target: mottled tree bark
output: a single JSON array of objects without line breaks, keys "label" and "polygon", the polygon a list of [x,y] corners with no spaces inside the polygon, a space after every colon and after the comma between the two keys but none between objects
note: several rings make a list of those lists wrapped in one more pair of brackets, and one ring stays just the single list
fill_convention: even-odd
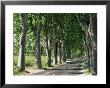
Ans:
[{"label": "mottled tree bark", "polygon": [[62,52],[61,47],[61,43],[59,41],[59,63],[63,63],[61,62],[62,58]]},{"label": "mottled tree bark", "polygon": [[46,33],[46,47],[48,60],[48,66],[51,66],[51,40],[49,39],[47,34],[49,33]]},{"label": "mottled tree bark", "polygon": [[[40,46],[41,48],[40,43],[40,36],[42,28],[42,25],[40,21],[41,21],[41,18],[42,20],[40,13],[38,17],[37,15],[35,18],[36,26],[35,24],[36,28],[36,46],[35,50],[36,48],[35,55],[37,66],[37,68],[41,69],[42,68],[41,59],[41,50]],[[39,22],[37,20],[38,18]]]},{"label": "mottled tree bark", "polygon": [[92,74],[96,75],[97,73],[97,18],[96,14],[90,14],[90,26],[91,34],[91,38],[92,52],[92,60],[93,64],[92,65],[94,73]]},{"label": "mottled tree bark", "polygon": [[63,62],[66,62],[66,52],[64,43],[63,41],[62,48],[62,56]]},{"label": "mottled tree bark", "polygon": [[55,63],[56,65],[58,62],[57,56],[58,50],[58,43],[56,42],[54,46],[54,51]]},{"label": "mottled tree bark", "polygon": [[20,44],[19,53],[18,66],[20,69],[21,70],[25,70],[25,40],[27,28],[27,19],[26,14],[21,14],[21,18],[22,28],[22,32],[20,38]]},{"label": "mottled tree bark", "polygon": [[40,36],[41,30],[40,25],[39,23],[36,27],[36,51],[35,55],[37,62],[36,60],[37,66],[40,70],[42,67],[41,60],[41,56],[40,43]]},{"label": "mottled tree bark", "polygon": [[96,73],[97,75],[97,15],[95,14],[89,14],[89,18],[90,20],[88,25],[85,21],[85,24],[83,20],[82,19],[83,15],[81,18],[80,16],[82,15],[77,15],[77,17],[81,27],[82,27],[82,30],[84,30],[86,37],[87,38],[86,41],[88,47],[87,48],[88,58],[89,70],[93,69],[95,75]]}]

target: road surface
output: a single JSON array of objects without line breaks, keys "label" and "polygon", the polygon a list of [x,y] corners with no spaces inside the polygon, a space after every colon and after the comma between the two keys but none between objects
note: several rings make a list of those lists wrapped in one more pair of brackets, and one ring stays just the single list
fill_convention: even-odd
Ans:
[{"label": "road surface", "polygon": [[78,63],[76,64],[65,64],[61,66],[57,67],[53,69],[49,69],[39,72],[30,74],[33,75],[80,75],[84,73],[84,70],[82,66],[82,63]]}]

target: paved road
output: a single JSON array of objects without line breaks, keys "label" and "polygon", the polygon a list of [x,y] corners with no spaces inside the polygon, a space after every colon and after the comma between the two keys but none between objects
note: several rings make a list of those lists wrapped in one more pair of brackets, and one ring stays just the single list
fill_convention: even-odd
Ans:
[{"label": "paved road", "polygon": [[30,74],[33,75],[80,75],[84,73],[84,70],[82,66],[82,63],[78,63],[76,64],[66,64],[58,67],[54,69],[50,69],[36,73]]}]

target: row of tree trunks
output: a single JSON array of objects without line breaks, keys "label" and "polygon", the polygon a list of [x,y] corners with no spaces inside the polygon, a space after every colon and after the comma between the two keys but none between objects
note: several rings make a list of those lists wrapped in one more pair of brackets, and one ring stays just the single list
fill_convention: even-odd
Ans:
[{"label": "row of tree trunks", "polygon": [[[25,40],[26,36],[27,28],[28,27],[27,22],[27,15],[25,14],[21,14],[21,19],[22,27],[22,31],[20,39],[20,45],[19,43],[20,47],[19,52],[18,67],[21,69],[19,70],[25,70],[25,48],[26,38]],[[39,69],[42,68],[41,60],[40,47],[40,37],[41,27],[40,29],[41,24],[40,23],[36,23],[36,49],[35,56],[37,61],[36,62]]]},{"label": "row of tree trunks", "polygon": [[82,27],[82,30],[84,30],[86,36],[84,37],[86,37],[85,40],[87,57],[89,69],[89,71],[92,71],[93,69],[93,74],[97,74],[97,50],[96,52],[97,48],[97,45],[96,47],[97,41],[97,18],[96,14],[89,14],[89,21],[90,19],[89,24],[85,23],[84,22],[79,14],[79,17],[77,14],[77,17],[81,27]]},{"label": "row of tree trunks", "polygon": [[[97,35],[96,35],[97,33],[96,32],[97,28],[96,15],[92,14],[92,15],[90,14],[89,16],[90,20],[89,25],[83,21],[79,20],[80,26],[82,26],[83,31],[84,30],[86,37],[87,50],[88,60],[89,67],[92,67],[93,71],[94,69],[94,74],[97,74],[97,48],[96,43],[97,45],[97,38],[96,40]],[[28,26],[27,25],[27,18],[26,14],[21,14],[22,31],[20,39],[20,43],[19,56],[18,66],[21,70],[25,69],[25,62],[24,64],[25,58],[25,43],[26,31]],[[60,62],[61,63],[63,59],[65,61],[66,60],[65,57],[68,59],[71,59],[71,48],[68,44],[68,47],[64,45],[64,44],[62,41],[64,40],[59,37],[59,42],[54,41],[55,45],[54,54],[55,60],[55,64],[57,64],[58,62],[58,56],[59,58],[59,64]],[[36,23],[36,50],[35,55],[37,62],[36,62],[39,69],[42,68],[41,59],[40,38],[41,30],[42,25],[40,21],[42,20],[41,16],[36,16],[36,21],[37,19],[41,20],[38,22],[37,20]],[[51,34],[49,37],[48,33],[45,33],[46,43],[47,54],[48,60],[48,66],[51,66],[51,51],[52,53],[51,46],[52,48],[51,43],[51,37],[50,39]],[[79,16],[78,18],[80,19]]]},{"label": "row of tree trunks", "polygon": [[[96,26],[97,26],[97,21],[96,20],[94,21],[94,17],[95,15],[94,14],[91,14],[89,16],[90,17],[90,23],[88,28],[88,42],[90,43],[88,45],[89,45],[89,58],[90,58],[90,61],[89,63],[91,68],[91,71],[93,71],[93,73],[92,74],[96,75],[97,74],[97,52],[96,51],[97,49],[96,49],[96,40],[98,39],[96,38],[97,35],[96,35],[97,33],[95,33],[97,31],[97,27]],[[95,18],[96,19],[96,18]],[[95,22],[95,23],[94,23]],[[94,31],[94,32],[93,32]]]},{"label": "row of tree trunks", "polygon": [[55,42],[54,47],[54,52],[55,64],[59,64],[57,63],[61,64],[63,60],[64,63],[66,60],[65,48],[64,43],[63,44],[60,40],[60,42]]},{"label": "row of tree trunks", "polygon": [[[25,40],[26,36],[26,32],[28,25],[27,26],[28,22],[27,24],[28,16],[27,18],[26,14],[21,14],[21,15],[22,31],[20,41],[19,57],[18,66],[21,70],[24,70],[25,68],[25,48],[26,38]],[[38,16],[37,14],[35,17],[35,28],[34,26],[35,30],[36,41],[35,44],[36,42],[35,47],[36,47],[35,50],[36,48],[35,55],[36,63],[38,68],[40,69],[42,68],[41,59],[41,49],[40,40],[40,36],[42,28],[40,27],[42,27],[41,20],[42,20],[41,15]],[[69,49],[65,49],[65,47],[64,43],[61,42],[64,41],[60,38],[58,41],[60,42],[57,42],[55,41],[54,55],[55,59],[55,64],[59,64],[63,62],[61,61],[66,61],[66,58],[70,58],[71,56],[71,51],[69,47]],[[48,36],[48,33],[45,33],[46,43],[46,48],[48,60],[48,66],[51,66],[51,58],[52,54],[51,56],[52,50],[51,37],[49,36],[50,34]],[[67,51],[68,53],[66,56]],[[39,22],[37,21],[38,19],[39,21]],[[47,30],[46,32],[48,32]]]},{"label": "row of tree trunks", "polygon": [[[54,51],[55,57],[57,59],[54,59],[58,62],[57,63],[59,62],[60,65],[62,62],[66,62],[66,59],[71,59],[72,55],[71,49],[69,45],[68,47],[64,44],[66,43],[62,40],[58,40],[60,41],[55,44],[56,48],[55,46],[55,53]],[[57,51],[56,52],[56,50],[57,50]]]}]

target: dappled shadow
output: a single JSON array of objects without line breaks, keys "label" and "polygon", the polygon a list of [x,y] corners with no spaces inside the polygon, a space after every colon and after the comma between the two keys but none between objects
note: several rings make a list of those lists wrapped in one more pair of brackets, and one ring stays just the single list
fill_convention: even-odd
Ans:
[{"label": "dappled shadow", "polygon": [[[74,61],[73,63],[70,64],[68,63],[68,64],[65,64],[58,67],[53,67],[52,65],[51,67],[48,68],[41,68],[45,70],[40,72],[42,72],[35,73],[31,75],[79,75],[84,73],[83,62],[82,60],[76,60],[76,61]],[[74,64],[73,64],[74,63]]]}]

